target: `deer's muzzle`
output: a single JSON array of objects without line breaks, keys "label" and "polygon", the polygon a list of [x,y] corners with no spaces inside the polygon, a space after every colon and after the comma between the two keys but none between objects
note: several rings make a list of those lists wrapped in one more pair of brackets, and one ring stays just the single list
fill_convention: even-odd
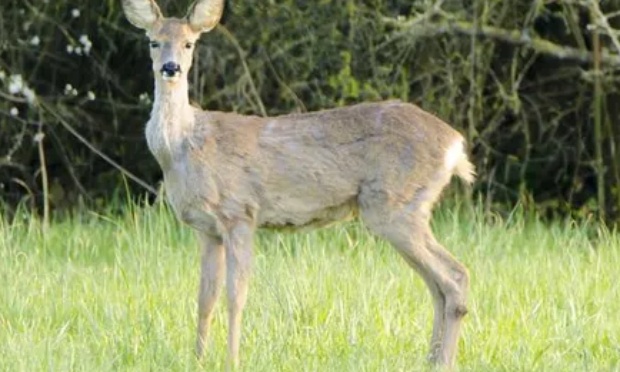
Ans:
[{"label": "deer's muzzle", "polygon": [[173,78],[177,76],[181,73],[181,69],[180,65],[174,62],[168,62],[163,65],[161,69],[161,73],[164,78]]}]

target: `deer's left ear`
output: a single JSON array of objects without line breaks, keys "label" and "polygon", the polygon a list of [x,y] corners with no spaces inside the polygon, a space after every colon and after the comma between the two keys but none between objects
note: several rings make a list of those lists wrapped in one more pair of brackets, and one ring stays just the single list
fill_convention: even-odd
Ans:
[{"label": "deer's left ear", "polygon": [[154,24],[163,17],[159,7],[154,0],[122,0],[122,5],[127,18],[130,23],[137,27],[148,31]]},{"label": "deer's left ear", "polygon": [[191,5],[186,17],[192,29],[197,32],[207,32],[213,29],[218,23],[222,15],[224,7],[224,0],[197,0]]}]

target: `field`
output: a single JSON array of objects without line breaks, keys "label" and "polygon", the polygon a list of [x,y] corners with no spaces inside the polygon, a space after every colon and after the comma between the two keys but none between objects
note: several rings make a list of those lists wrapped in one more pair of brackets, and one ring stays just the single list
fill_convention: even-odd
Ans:
[{"label": "field", "polygon": [[[44,236],[38,223],[26,214],[11,223],[0,220],[0,371],[168,371],[223,370],[225,358],[226,316],[224,296],[218,307],[209,351],[203,365],[193,358],[196,301],[199,266],[198,252],[192,232],[178,224],[164,206],[140,207],[133,205],[120,215],[87,214],[54,223]],[[470,312],[464,323],[457,366],[464,371],[620,371],[620,240],[616,234],[591,224],[558,223],[546,224],[517,212],[507,218],[480,218],[479,214],[451,209],[444,206],[435,213],[434,228],[439,240],[471,269]],[[369,235],[359,224],[351,223],[308,234],[282,235],[264,232],[257,237],[254,275],[244,319],[242,346],[242,371],[416,371],[428,369],[425,360],[432,319],[432,304],[422,281],[387,244]]]}]

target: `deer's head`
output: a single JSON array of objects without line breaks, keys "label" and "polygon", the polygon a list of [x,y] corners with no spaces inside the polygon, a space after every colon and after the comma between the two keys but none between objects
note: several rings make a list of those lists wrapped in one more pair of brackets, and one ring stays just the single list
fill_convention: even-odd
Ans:
[{"label": "deer's head", "polygon": [[214,28],[220,20],[224,6],[224,0],[197,0],[190,7],[186,16],[182,18],[167,18],[163,16],[159,7],[154,0],[122,0],[123,9],[129,22],[145,31],[150,40],[150,51],[155,77],[164,81],[172,83],[187,75],[192,63],[194,44],[203,32],[207,32]]}]

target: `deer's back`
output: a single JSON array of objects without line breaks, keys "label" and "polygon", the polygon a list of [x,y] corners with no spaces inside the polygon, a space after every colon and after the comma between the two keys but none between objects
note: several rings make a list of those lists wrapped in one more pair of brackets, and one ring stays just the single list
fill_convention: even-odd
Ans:
[{"label": "deer's back", "polygon": [[357,215],[359,190],[370,186],[385,197],[405,198],[421,187],[426,187],[443,164],[447,148],[462,136],[437,118],[413,105],[396,101],[378,103],[367,103],[337,109],[267,118],[251,117],[228,113],[209,112],[207,134],[202,147],[196,151],[207,169],[199,179],[208,179],[209,193],[215,195],[220,208],[230,215],[251,213],[262,227],[300,227],[321,225]]}]

